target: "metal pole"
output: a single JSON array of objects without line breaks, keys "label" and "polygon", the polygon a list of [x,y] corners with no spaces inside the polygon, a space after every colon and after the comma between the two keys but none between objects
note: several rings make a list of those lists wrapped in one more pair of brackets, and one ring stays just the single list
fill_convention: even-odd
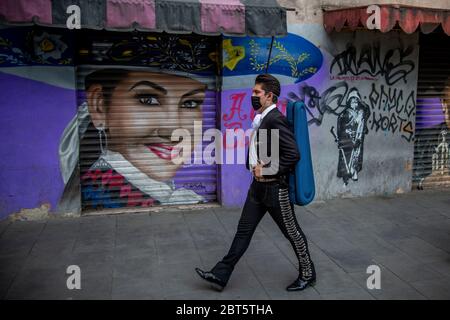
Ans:
[{"label": "metal pole", "polygon": [[271,37],[271,42],[269,52],[268,59],[266,65],[265,73],[267,73],[268,69],[271,56],[272,49],[274,40],[274,36]]}]

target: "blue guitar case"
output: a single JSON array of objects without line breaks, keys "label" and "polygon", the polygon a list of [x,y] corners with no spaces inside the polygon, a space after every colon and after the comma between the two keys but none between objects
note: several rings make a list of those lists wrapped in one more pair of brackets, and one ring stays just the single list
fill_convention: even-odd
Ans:
[{"label": "blue guitar case", "polygon": [[288,102],[287,109],[287,119],[292,130],[300,153],[300,160],[296,165],[294,172],[290,174],[289,193],[290,200],[297,205],[304,206],[310,203],[314,199],[315,193],[315,183],[310,146],[308,126],[305,104],[301,101],[295,102]]}]

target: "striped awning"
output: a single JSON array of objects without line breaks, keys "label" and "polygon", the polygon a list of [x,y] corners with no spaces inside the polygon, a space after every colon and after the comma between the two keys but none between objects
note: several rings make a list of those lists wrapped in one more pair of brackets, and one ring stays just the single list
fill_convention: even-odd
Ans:
[{"label": "striped awning", "polygon": [[0,20],[1,24],[14,25],[33,24],[68,28],[66,24],[72,10],[68,12],[68,6],[75,5],[80,7],[81,23],[81,28],[126,31],[136,30],[175,33],[194,33],[206,35],[216,35],[220,34],[231,35],[274,36],[283,36],[287,34],[286,15],[286,10],[278,4],[276,0],[0,0]]},{"label": "striped awning", "polygon": [[[446,9],[438,9],[398,5],[383,4],[378,6],[380,10],[380,31],[384,33],[390,31],[397,26],[405,32],[409,34],[415,32],[420,26],[420,31],[426,34],[432,32],[440,25],[445,33],[450,36],[450,10]],[[361,6],[357,7],[345,8],[327,10],[324,8],[324,28],[329,32],[335,30],[339,32],[343,29],[354,30],[361,27],[366,29],[368,18],[372,15],[368,11],[368,6]]]}]

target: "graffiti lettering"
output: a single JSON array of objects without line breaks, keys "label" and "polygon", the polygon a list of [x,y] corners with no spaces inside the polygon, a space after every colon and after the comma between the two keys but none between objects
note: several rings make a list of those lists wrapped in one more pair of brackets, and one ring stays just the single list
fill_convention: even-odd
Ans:
[{"label": "graffiti lettering", "polygon": [[396,113],[406,113],[408,117],[412,114],[416,107],[415,98],[415,91],[411,91],[407,98],[403,104],[403,90],[395,88],[387,88],[386,90],[384,85],[380,85],[380,90],[378,91],[374,83],[372,85],[371,93],[369,95],[369,99],[372,109],[376,109],[391,112],[394,108]]},{"label": "graffiti lettering", "polygon": [[402,133],[402,138],[409,142],[411,142],[413,135],[413,127],[412,122],[405,119],[398,115],[394,114],[386,115],[378,114],[373,110],[371,119],[372,125],[370,130],[377,132],[381,130],[384,131],[389,131],[393,133],[400,132]]},{"label": "graffiti lettering", "polygon": [[[185,183],[184,185],[183,183],[183,188],[187,188],[187,189],[199,191],[204,192],[213,192],[215,189],[215,185],[213,185],[210,187],[209,188],[203,184],[201,183]],[[212,186],[212,190],[211,189]]]},{"label": "graffiti lettering", "polygon": [[[232,103],[229,113],[225,113],[222,118],[224,122],[225,129],[234,129],[235,131],[243,127],[242,121],[249,119],[253,119],[255,114],[252,108],[250,115],[244,113],[242,109],[243,102],[246,95],[245,91],[243,93],[236,93],[231,95],[230,99]],[[237,147],[241,148],[246,146],[248,143],[247,141],[243,142],[246,144],[240,145],[239,140],[237,144],[233,141],[233,143],[227,143],[226,135],[223,138],[223,146],[227,149],[233,149]]]},{"label": "graffiti lettering", "polygon": [[359,53],[354,45],[348,43],[347,49],[335,56],[330,67],[330,73],[336,72],[339,75],[351,74],[357,76],[365,73],[373,77],[380,75],[384,77],[387,84],[392,85],[403,79],[404,83],[407,82],[406,77],[416,68],[413,60],[405,59],[412,54],[414,50],[413,45],[406,48],[401,47],[399,48],[388,50],[383,58],[381,51],[379,42],[373,45],[368,44],[363,45]]},{"label": "graffiti lettering", "polygon": [[[241,115],[242,109],[242,104],[244,99],[246,95],[246,93],[236,93],[238,94],[233,94],[229,97],[232,101],[232,105],[230,109],[230,113],[226,114],[223,115],[223,120],[227,122],[224,123],[225,128],[229,129],[232,128],[242,128],[242,123],[240,122],[247,119],[247,114]],[[236,121],[230,122],[228,121],[234,120],[235,116],[236,112],[239,120],[240,121]]]}]

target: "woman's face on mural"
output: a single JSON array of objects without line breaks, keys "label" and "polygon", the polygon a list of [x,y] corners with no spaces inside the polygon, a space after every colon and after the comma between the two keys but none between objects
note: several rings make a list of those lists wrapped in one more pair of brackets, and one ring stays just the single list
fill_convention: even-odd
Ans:
[{"label": "woman's face on mural", "polygon": [[[106,107],[99,90],[101,90],[101,86],[92,85],[88,91],[88,102],[92,120],[97,128],[103,124],[108,131],[108,149],[121,153],[132,164],[151,178],[161,181],[172,179],[180,165],[172,162],[172,156],[180,151],[173,148],[178,142],[171,142],[172,131],[179,128],[188,130],[193,138],[194,126],[194,120],[202,120],[201,106],[205,97],[206,86],[198,81],[186,77],[149,72],[131,71],[121,80],[117,84],[112,92],[110,101]],[[195,139],[191,138],[192,143],[191,150]]]}]

